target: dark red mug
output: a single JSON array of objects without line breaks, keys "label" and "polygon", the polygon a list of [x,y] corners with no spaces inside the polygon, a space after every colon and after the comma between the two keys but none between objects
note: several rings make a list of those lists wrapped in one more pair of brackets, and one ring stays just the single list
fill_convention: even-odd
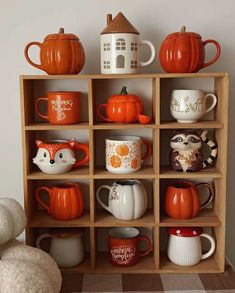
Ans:
[{"label": "dark red mug", "polygon": [[[128,266],[132,266],[138,263],[140,258],[149,254],[151,250],[151,243],[148,237],[139,235],[139,229],[132,227],[116,227],[108,230],[108,244],[109,256],[110,260],[113,265],[123,267]],[[143,252],[139,250],[139,242],[143,240],[147,245],[147,250]]]}]

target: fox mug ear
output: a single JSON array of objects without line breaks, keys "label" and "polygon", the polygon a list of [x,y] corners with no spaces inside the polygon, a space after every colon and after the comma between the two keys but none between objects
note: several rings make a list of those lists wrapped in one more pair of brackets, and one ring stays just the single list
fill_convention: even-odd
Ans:
[{"label": "fox mug ear", "polygon": [[38,148],[42,142],[41,140],[36,140],[35,142],[37,146]]}]

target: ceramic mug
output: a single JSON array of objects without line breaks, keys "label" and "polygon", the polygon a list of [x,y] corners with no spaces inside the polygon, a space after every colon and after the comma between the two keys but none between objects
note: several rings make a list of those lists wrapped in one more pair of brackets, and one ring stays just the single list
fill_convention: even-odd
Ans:
[{"label": "ceramic mug", "polygon": [[[107,185],[101,185],[98,189],[96,193],[96,197],[101,206],[112,214],[118,219],[127,220],[133,220],[142,217],[145,212],[147,208],[147,194],[145,189],[143,185],[140,181],[136,180],[129,180],[125,179],[123,180],[119,180],[113,183],[111,186]],[[109,189],[108,205],[104,204],[100,197],[100,193],[102,189]]]},{"label": "ceramic mug", "polygon": [[[127,266],[132,266],[136,264],[140,258],[149,254],[151,250],[151,243],[148,237],[139,235],[139,229],[132,227],[116,227],[108,230],[108,247],[110,260],[113,265],[122,267]],[[139,241],[145,241],[147,245],[147,250],[143,252],[140,252],[139,247]]]},{"label": "ceramic mug", "polygon": [[[73,168],[76,168],[85,165],[89,160],[89,145],[80,143],[74,140],[69,141],[61,140],[53,140],[48,142],[44,142],[36,139],[36,144],[38,148],[37,154],[33,159],[33,163],[37,165],[41,171],[47,174],[60,174],[65,173],[69,171]],[[84,152],[84,158],[77,160],[75,155],[78,150]]]},{"label": "ceramic mug", "polygon": [[[151,145],[140,137],[134,136],[114,136],[106,139],[106,168],[109,172],[121,174],[119,173],[132,173],[138,171],[141,167],[141,163],[149,158],[152,152]],[[146,147],[146,152],[144,156],[142,156],[142,147],[143,143]]]},{"label": "ceramic mug", "polygon": [[[169,228],[168,232],[170,236],[169,237],[167,253],[170,260],[174,263],[181,266],[191,266],[196,264],[202,260],[206,259],[214,253],[215,249],[215,240],[209,235],[203,232],[202,228],[178,227]],[[208,239],[211,243],[211,247],[209,251],[203,254],[202,253],[201,241],[200,237],[204,237]]]},{"label": "ceramic mug", "polygon": [[[189,219],[194,217],[198,214],[199,210],[203,209],[209,206],[214,199],[214,189],[211,184],[202,182],[202,183],[195,184],[189,181],[178,181],[169,185],[167,188],[165,198],[165,210],[168,216],[177,219]],[[209,193],[208,197],[204,203],[200,204],[200,200],[199,189],[205,187],[208,189]]]},{"label": "ceramic mug", "polygon": [[[84,208],[84,202],[83,197],[80,186],[78,183],[67,182],[67,183],[60,184],[52,187],[42,186],[36,189],[35,196],[39,204],[47,210],[48,214],[51,214],[55,219],[62,220],[72,220],[77,218],[81,216],[83,212]],[[47,191],[49,198],[49,205],[44,202],[41,198],[41,191]]]},{"label": "ceramic mug", "polygon": [[[173,117],[180,123],[192,123],[196,122],[201,119],[204,115],[210,111],[216,106],[217,102],[217,98],[214,94],[210,93],[205,95],[205,93],[201,90],[173,90],[170,103],[170,112]],[[209,97],[212,99],[211,105],[207,108],[207,101]]]},{"label": "ceramic mug", "polygon": [[[57,92],[49,92],[47,97],[41,97],[36,99],[35,104],[35,112],[42,118],[47,120],[53,124],[72,124],[80,122],[80,98],[81,92],[72,92],[68,91],[64,92]],[[40,110],[40,103],[43,101],[47,103],[47,114],[43,114]]]},{"label": "ceramic mug", "polygon": [[74,267],[78,265],[83,261],[85,253],[84,252],[83,236],[84,232],[82,229],[68,228],[70,229],[61,229],[57,230],[44,234],[38,237],[36,241],[36,247],[41,249],[41,242],[43,239],[50,238],[51,240],[49,253],[56,262],[59,267],[64,268],[69,268]]}]

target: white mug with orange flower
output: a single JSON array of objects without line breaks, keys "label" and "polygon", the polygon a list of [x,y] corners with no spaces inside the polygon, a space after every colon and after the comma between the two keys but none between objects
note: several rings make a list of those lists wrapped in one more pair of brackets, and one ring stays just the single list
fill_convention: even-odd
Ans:
[{"label": "white mug with orange flower", "polygon": [[[134,136],[114,136],[106,139],[106,168],[109,172],[114,173],[132,173],[138,171],[141,167],[141,163],[149,158],[152,152],[151,145],[140,137]],[[146,152],[144,156],[142,156],[142,147],[143,143],[146,147]]]}]

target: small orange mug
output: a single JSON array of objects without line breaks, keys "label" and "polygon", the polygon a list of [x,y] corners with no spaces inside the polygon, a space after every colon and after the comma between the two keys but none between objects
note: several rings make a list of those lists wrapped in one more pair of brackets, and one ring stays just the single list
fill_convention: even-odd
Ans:
[{"label": "small orange mug", "polygon": [[[42,118],[46,119],[52,124],[72,124],[80,122],[80,98],[81,92],[72,92],[68,91],[62,92],[57,92],[49,92],[47,97],[41,97],[35,100],[35,112]],[[47,115],[40,112],[40,105],[41,101],[47,101],[47,107],[48,111]]]},{"label": "small orange mug", "polygon": [[[62,220],[72,220],[77,218],[81,216],[83,212],[84,208],[84,202],[82,193],[79,183],[74,183],[69,182],[50,187],[42,186],[36,189],[35,195],[36,199],[40,205],[46,209],[48,213],[52,215],[55,219]],[[49,205],[43,202],[40,196],[40,192],[43,190],[47,191],[49,196]]]}]

